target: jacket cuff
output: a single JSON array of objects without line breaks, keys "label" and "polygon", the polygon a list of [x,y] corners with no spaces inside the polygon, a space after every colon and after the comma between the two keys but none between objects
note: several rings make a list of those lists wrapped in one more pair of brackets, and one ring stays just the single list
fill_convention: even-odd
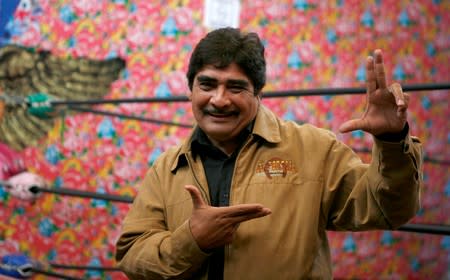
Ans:
[{"label": "jacket cuff", "polygon": [[398,133],[385,133],[375,136],[375,138],[381,141],[390,142],[399,142],[405,139],[409,132],[409,125],[406,121],[406,123],[402,131]]},{"label": "jacket cuff", "polygon": [[189,220],[186,220],[180,227],[174,231],[173,236],[172,236],[175,243],[173,247],[177,249],[177,254],[188,262],[194,264],[194,263],[201,264],[210,254],[202,251],[196,242],[191,232],[189,224]]}]

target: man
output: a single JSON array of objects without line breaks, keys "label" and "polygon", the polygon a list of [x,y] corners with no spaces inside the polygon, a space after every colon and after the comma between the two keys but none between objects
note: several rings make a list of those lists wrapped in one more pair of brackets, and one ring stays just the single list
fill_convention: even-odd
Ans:
[{"label": "man", "polygon": [[373,160],[370,165],[365,164],[330,132],[310,125],[299,125],[279,119],[261,104],[261,91],[265,83],[264,47],[255,33],[246,34],[237,29],[223,28],[211,32],[199,42],[192,54],[187,75],[190,89],[189,97],[197,124],[189,138],[182,144],[165,152],[149,170],[123,224],[123,232],[117,243],[117,263],[131,279],[303,279],[307,278],[332,279],[330,252],[325,230],[346,230],[393,229],[408,221],[418,210],[421,173],[420,143],[409,136],[406,115],[408,97],[397,84],[387,88],[381,50],[375,51],[374,57],[367,58],[367,108],[361,119],[350,120],[341,126],[341,133],[359,129],[374,135]]}]

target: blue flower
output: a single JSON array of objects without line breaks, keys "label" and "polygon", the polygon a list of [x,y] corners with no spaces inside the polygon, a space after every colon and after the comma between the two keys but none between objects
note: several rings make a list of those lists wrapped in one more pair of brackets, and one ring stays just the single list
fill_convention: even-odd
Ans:
[{"label": "blue flower", "polygon": [[393,74],[395,79],[398,80],[404,80],[406,77],[406,75],[401,64],[397,64],[395,68],[394,67],[394,71]]},{"label": "blue flower", "polygon": [[65,5],[60,9],[59,14],[60,14],[59,16],[62,21],[68,24],[70,24],[74,21],[76,17],[70,5]]},{"label": "blue flower", "polygon": [[162,29],[162,33],[164,36],[171,37],[175,37],[177,34],[178,30],[176,25],[176,21],[171,17],[168,17],[164,23],[163,24]]},{"label": "blue flower", "polygon": [[306,0],[296,0],[294,3],[294,7],[299,10],[304,11],[309,7],[309,5]]},{"label": "blue flower", "polygon": [[442,240],[441,241],[441,247],[446,250],[450,250],[450,236],[444,236]]},{"label": "blue flower", "polygon": [[334,44],[334,42],[335,44],[337,40],[337,36],[336,33],[334,29],[331,29],[327,30],[326,36],[328,41],[329,42]]},{"label": "blue flower", "polygon": [[357,81],[361,82],[366,80],[366,71],[365,66],[362,65],[357,69],[356,76]]},{"label": "blue flower", "polygon": [[436,54],[436,50],[433,44],[432,43],[428,43],[426,48],[427,54],[431,57],[435,56]]},{"label": "blue flower", "polygon": [[384,245],[389,245],[389,246],[393,244],[394,242],[394,240],[391,232],[387,231],[384,231],[382,236],[381,239],[381,243]]},{"label": "blue flower", "polygon": [[425,110],[429,110],[431,108],[432,104],[430,100],[427,96],[423,96],[421,100],[422,106]]},{"label": "blue flower", "polygon": [[398,18],[398,23],[402,26],[406,26],[406,27],[410,25],[410,20],[408,15],[406,11],[404,9],[400,14]]},{"label": "blue flower", "polygon": [[348,234],[344,241],[343,248],[344,251],[347,252],[355,252],[357,247],[355,242],[352,236]]},{"label": "blue flower", "polygon": [[302,62],[300,58],[300,57],[296,51],[294,51],[289,55],[288,60],[288,67],[294,69],[298,69],[302,66]]},{"label": "blue flower", "polygon": [[[102,272],[97,270],[88,270],[86,273],[87,278],[90,279],[96,278],[100,279],[102,276]],[[89,263],[89,266],[98,267],[102,266],[100,261],[97,257],[93,257]]]},{"label": "blue flower", "polygon": [[51,237],[55,231],[55,226],[52,222],[52,221],[47,218],[43,218],[45,219],[42,219],[38,226],[39,230],[40,234],[46,237]]},{"label": "blue flower", "polygon": [[106,139],[112,139],[115,135],[115,129],[113,125],[111,120],[108,118],[104,118],[97,128],[97,134],[99,138]]},{"label": "blue flower", "polygon": [[289,110],[284,114],[283,119],[288,120],[294,120],[295,118],[295,117],[291,110]]},{"label": "blue flower", "polygon": [[373,17],[370,11],[368,10],[366,11],[365,11],[361,19],[362,26],[363,25],[367,27],[372,27],[374,26],[374,22]]},{"label": "blue flower", "polygon": [[450,197],[450,178],[446,183],[445,187],[444,192],[447,197]]},{"label": "blue flower", "polygon": [[67,43],[67,47],[70,48],[74,47],[76,44],[76,38],[74,36],[70,36],[72,37],[68,38]]},{"label": "blue flower", "polygon": [[364,137],[364,134],[362,130],[355,130],[351,132],[352,137],[361,139],[362,138]]},{"label": "blue flower", "polygon": [[0,184],[0,201],[6,201],[8,199],[9,195],[9,193],[4,190],[4,186]]},{"label": "blue flower", "polygon": [[[106,208],[107,206],[107,201],[103,199],[92,199],[91,204],[92,207],[95,208]],[[105,188],[100,187],[97,189],[97,193],[104,194],[106,193],[104,189]]]},{"label": "blue flower", "polygon": [[56,165],[59,161],[61,159],[61,155],[58,149],[55,145],[51,145],[46,149],[45,156],[46,160],[50,163],[54,165]]},{"label": "blue flower", "polygon": [[159,156],[160,155],[162,154],[162,150],[158,147],[154,149],[151,153],[148,158],[148,164],[151,166]]},{"label": "blue flower", "polygon": [[167,83],[163,81],[163,82],[160,83],[156,89],[155,93],[156,97],[161,97],[159,98],[168,97],[172,95],[172,94],[169,87],[168,87]]},{"label": "blue flower", "polygon": [[413,258],[410,263],[412,270],[416,272],[419,271],[420,267],[420,263],[417,258]]}]

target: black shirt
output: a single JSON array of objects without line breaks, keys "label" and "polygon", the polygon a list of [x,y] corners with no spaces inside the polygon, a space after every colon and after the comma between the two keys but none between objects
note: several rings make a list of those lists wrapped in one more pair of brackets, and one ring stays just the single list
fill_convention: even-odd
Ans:
[{"label": "black shirt", "polygon": [[229,206],[229,196],[233,172],[237,154],[247,138],[250,134],[254,123],[252,123],[244,129],[238,137],[238,141],[241,143],[233,153],[229,156],[213,145],[206,135],[201,129],[197,127],[193,134],[191,145],[194,157],[195,156],[199,155],[202,161],[204,167],[209,189],[211,204],[213,206]]},{"label": "black shirt", "polygon": [[[251,132],[253,126],[253,122],[245,128],[238,137],[238,141],[241,143],[235,151],[229,156],[213,145],[204,132],[198,127],[194,130],[191,146],[194,156],[198,155],[201,159],[204,167],[210,195],[211,205],[216,207],[229,205],[229,199],[232,177],[237,155],[240,149]],[[208,276],[208,280],[219,280],[223,279],[224,260],[224,247],[214,249],[209,261],[210,262]]]}]

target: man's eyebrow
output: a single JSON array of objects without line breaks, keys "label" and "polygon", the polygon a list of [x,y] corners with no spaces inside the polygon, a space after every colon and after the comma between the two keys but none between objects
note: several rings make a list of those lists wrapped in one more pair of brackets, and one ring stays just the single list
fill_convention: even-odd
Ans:
[{"label": "man's eyebrow", "polygon": [[231,79],[227,81],[228,86],[229,85],[245,87],[249,87],[250,85],[250,83],[248,81],[239,79]]},{"label": "man's eyebrow", "polygon": [[[240,79],[230,79],[225,81],[228,86],[238,86],[247,88],[251,85],[250,84],[248,81]],[[198,82],[203,82],[218,83],[219,81],[215,78],[208,76],[204,75],[200,75],[196,78]]]},{"label": "man's eyebrow", "polygon": [[217,79],[213,78],[209,76],[204,75],[200,75],[196,77],[197,81],[202,82],[217,82]]}]

